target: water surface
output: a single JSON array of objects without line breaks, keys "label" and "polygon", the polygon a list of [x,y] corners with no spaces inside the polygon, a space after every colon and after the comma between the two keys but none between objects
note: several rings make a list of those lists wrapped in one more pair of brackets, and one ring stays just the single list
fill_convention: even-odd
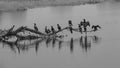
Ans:
[{"label": "water surface", "polygon": [[[39,28],[40,31],[45,31],[43,30],[45,26],[54,26],[56,29],[56,24],[58,23],[63,27],[67,26],[68,24],[68,20],[72,20],[75,28],[78,24],[83,18],[85,18],[90,21],[91,25],[95,25],[97,24],[101,26],[102,28],[100,31],[88,33],[87,35],[74,32],[72,35],[69,31],[65,31],[61,34],[69,35],[68,36],[62,39],[56,40],[45,40],[41,41],[41,39],[37,40],[29,41],[24,41],[24,43],[29,45],[23,46],[21,44],[21,47],[11,46],[14,44],[10,44],[2,43],[1,41],[0,52],[0,68],[119,68],[120,58],[119,60],[120,55],[119,54],[120,48],[119,44],[120,40],[120,30],[119,32],[120,26],[120,4],[118,3],[101,3],[103,4],[91,5],[71,6],[66,6],[50,7],[36,8],[25,11],[15,12],[0,12],[0,27],[1,29],[5,29],[9,28],[14,24],[15,24],[17,28],[22,25],[30,27],[28,28],[33,28],[33,23],[36,23]],[[90,30],[90,28],[87,29]]]}]

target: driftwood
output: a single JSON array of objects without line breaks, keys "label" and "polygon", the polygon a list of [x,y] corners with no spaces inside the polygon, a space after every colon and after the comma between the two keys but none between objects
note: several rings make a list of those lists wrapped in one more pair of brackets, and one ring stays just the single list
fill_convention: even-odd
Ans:
[{"label": "driftwood", "polygon": [[[15,30],[14,29],[15,25],[14,24],[11,28],[5,31],[4,30],[0,32],[3,32],[3,34],[0,34],[0,41],[3,40],[7,40],[14,36],[15,38],[16,36],[17,40],[23,40],[27,39],[25,40],[29,39],[28,40],[41,38],[42,39],[48,38],[46,39],[51,38],[58,38],[56,37],[60,38],[62,37],[57,35],[58,33],[63,31],[66,30],[70,31],[72,34],[74,30],[74,32],[78,32],[82,33],[85,32],[85,33],[89,32],[93,32],[95,30],[87,31],[83,30],[85,31],[82,30],[82,32],[79,30],[79,26],[78,28],[74,28],[71,26],[67,26],[69,27],[61,28],[59,25],[58,31],[54,31],[56,30],[52,31],[52,29],[50,33],[44,33],[39,31],[34,28],[34,29],[29,28],[25,26],[22,26],[18,28]],[[18,34],[22,32],[24,35],[24,32],[28,32],[29,30],[30,33],[34,33],[33,34],[29,34],[26,36]],[[85,28],[87,29],[86,26]],[[36,27],[37,29],[37,26]]]},{"label": "driftwood", "polygon": [[8,29],[8,30],[5,34],[0,37],[0,39],[3,38],[5,39],[7,37],[8,38],[14,36],[16,36],[18,38],[29,38],[27,39],[34,38],[40,38],[40,37],[32,35],[25,36],[21,36],[17,34],[21,32],[27,31],[37,34],[41,36],[43,36],[47,35],[39,31],[36,31],[32,29],[25,27],[21,26],[23,27],[20,27],[14,31],[12,30],[10,29],[12,28]]},{"label": "driftwood", "polygon": [[[13,25],[10,29],[6,30],[0,30],[0,42],[2,42],[8,45],[9,45],[10,49],[11,48],[14,52],[16,47],[18,51],[20,54],[20,50],[28,50],[30,48],[35,47],[36,51],[37,52],[39,45],[39,43],[43,42],[41,41],[46,41],[46,45],[48,48],[48,45],[51,41],[53,45],[54,48],[56,42],[59,42],[59,50],[61,47],[61,45],[64,41],[58,39],[65,37],[62,35],[58,35],[58,33],[63,32],[61,31],[67,30],[71,32],[71,33],[75,32],[84,33],[87,35],[87,32],[95,32],[97,30],[97,26],[94,25],[94,28],[92,27],[93,30],[87,31],[87,27],[83,26],[81,27],[81,26],[79,23],[80,27],[79,25],[78,28],[73,28],[72,25],[70,25],[71,24],[73,23],[71,22],[69,25],[69,26],[62,28],[61,27],[58,23],[57,25],[58,29],[57,31],[52,27],[54,26],[50,26],[53,28],[51,30],[49,29],[48,28],[49,32],[47,31],[48,32],[44,31],[47,33],[41,32],[39,31],[37,27],[37,26],[34,25],[34,29],[29,28],[25,26],[22,26],[18,28],[15,30],[14,29],[15,25]],[[86,48],[86,49],[90,47],[91,45],[91,43],[85,43],[88,42],[87,40],[87,36],[85,36],[85,38],[81,36],[80,41],[81,46],[82,44],[82,48]],[[24,42],[26,41],[24,40],[29,40],[29,41],[33,40],[37,40],[38,41],[28,44],[20,44],[19,42],[25,41]],[[73,50],[73,44],[75,40],[74,41],[72,37],[70,43],[70,48],[72,52]],[[16,37],[16,39],[17,40],[13,41],[14,40],[8,41],[12,38],[14,37]],[[96,40],[98,39],[97,37],[93,37],[95,41]],[[29,34],[25,35],[25,32]],[[81,28],[84,29],[84,30],[79,29]],[[84,42],[85,40],[86,42]],[[22,33],[24,34],[21,34]]]}]

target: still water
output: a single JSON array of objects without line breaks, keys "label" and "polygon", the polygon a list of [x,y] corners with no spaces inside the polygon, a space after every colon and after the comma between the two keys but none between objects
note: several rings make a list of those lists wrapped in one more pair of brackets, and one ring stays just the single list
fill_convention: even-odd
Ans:
[{"label": "still water", "polygon": [[68,20],[72,20],[75,28],[76,27],[77,27],[79,22],[84,18],[85,18],[90,21],[91,26],[92,25],[99,25],[103,28],[102,29],[96,32],[91,32],[86,35],[74,32],[73,34],[69,34],[71,33],[66,31],[62,32],[62,34],[69,35],[61,40],[35,40],[31,42],[27,41],[24,42],[28,44],[25,46],[20,45],[20,48],[11,44],[1,43],[0,44],[0,68],[119,68],[120,66],[120,35],[120,18],[120,3],[101,3],[103,4],[91,5],[71,6],[67,6],[49,7],[45,7],[30,9],[26,11],[12,12],[0,12],[0,27],[1,29],[5,29],[10,28],[13,24],[16,25],[16,28],[20,26],[28,26],[29,28],[33,28],[33,23],[36,23],[39,29],[39,30],[43,32],[45,30],[43,30],[45,26],[54,26],[56,29],[56,24],[58,23],[63,27],[67,26],[68,24]]}]

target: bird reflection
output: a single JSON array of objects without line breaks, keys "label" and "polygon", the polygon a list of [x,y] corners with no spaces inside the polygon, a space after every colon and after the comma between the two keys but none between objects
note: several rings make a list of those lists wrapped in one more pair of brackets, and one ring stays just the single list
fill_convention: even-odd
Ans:
[{"label": "bird reflection", "polygon": [[[18,52],[20,55],[21,51],[29,51],[29,49],[34,48],[35,48],[36,54],[38,52],[40,43],[44,42],[46,44],[41,46],[46,46],[48,48],[50,46],[52,46],[52,48],[58,47],[59,50],[62,50],[63,46],[68,47],[69,48],[71,53],[73,53],[75,49],[75,44],[79,43],[80,47],[81,48],[87,52],[89,49],[90,51],[91,45],[92,47],[91,43],[99,43],[100,41],[100,37],[96,36],[90,36],[84,35],[86,36],[81,36],[81,37],[76,39],[72,38],[71,37],[70,41],[64,41],[56,38],[50,39],[52,38],[42,39],[38,39],[30,40],[30,41],[29,43],[27,39],[27,41],[25,41],[21,40],[23,41],[19,40],[18,42],[18,40],[14,42],[6,41],[0,41],[9,47],[14,53]],[[70,45],[67,45],[68,44]]]},{"label": "bird reflection", "polygon": [[59,41],[59,51],[61,49],[63,41]]},{"label": "bird reflection", "polygon": [[52,41],[53,49],[55,47],[56,39],[53,39]]},{"label": "bird reflection", "polygon": [[48,38],[46,40],[46,46],[48,47],[50,42],[51,42],[52,39]]},{"label": "bird reflection", "polygon": [[99,43],[100,39],[99,37],[95,36],[93,36],[92,39],[94,43]]},{"label": "bird reflection", "polygon": [[86,51],[91,47],[91,40],[88,40],[88,37],[86,35],[85,37],[81,36],[80,41],[80,45],[82,48],[83,49]]},{"label": "bird reflection", "polygon": [[39,42],[36,42],[35,46],[36,54],[38,52],[39,44]]},{"label": "bird reflection", "polygon": [[71,38],[70,45],[70,50],[72,54],[73,50],[73,46],[74,48],[73,44],[74,40],[73,42],[73,38]]}]

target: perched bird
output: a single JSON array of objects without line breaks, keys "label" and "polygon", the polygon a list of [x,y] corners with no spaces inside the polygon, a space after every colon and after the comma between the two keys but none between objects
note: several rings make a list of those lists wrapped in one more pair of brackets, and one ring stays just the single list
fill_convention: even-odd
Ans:
[{"label": "perched bird", "polygon": [[72,27],[73,25],[71,20],[69,20],[68,23],[70,32],[73,33],[73,28]]},{"label": "perched bird", "polygon": [[51,26],[51,30],[54,34],[55,32],[55,30],[53,26]]},{"label": "perched bird", "polygon": [[86,23],[86,19],[83,19],[83,22]]},{"label": "perched bird", "polygon": [[69,27],[70,32],[73,33],[73,28],[71,27]]},{"label": "perched bird", "polygon": [[61,26],[58,24],[57,23],[57,27],[59,31],[61,30]]},{"label": "perched bird", "polygon": [[46,25],[45,27],[45,31],[47,34],[51,32],[50,31],[47,27]]},{"label": "perched bird", "polygon": [[90,22],[88,20],[86,23],[87,24],[85,25],[90,27]]},{"label": "perched bird", "polygon": [[73,26],[72,21],[70,19],[68,22],[69,26]]},{"label": "perched bird", "polygon": [[82,28],[80,24],[78,24],[79,32],[83,33],[82,32]]},{"label": "perched bird", "polygon": [[49,29],[46,30],[48,31],[46,32],[51,33],[51,30]]},{"label": "perched bird", "polygon": [[34,28],[37,32],[38,30],[38,28],[35,22],[34,24]]},{"label": "perched bird", "polygon": [[45,27],[45,31],[48,35],[47,27],[46,25]]},{"label": "perched bird", "polygon": [[98,25],[93,25],[92,27],[93,31],[97,31],[99,27],[100,29],[102,28]]}]

